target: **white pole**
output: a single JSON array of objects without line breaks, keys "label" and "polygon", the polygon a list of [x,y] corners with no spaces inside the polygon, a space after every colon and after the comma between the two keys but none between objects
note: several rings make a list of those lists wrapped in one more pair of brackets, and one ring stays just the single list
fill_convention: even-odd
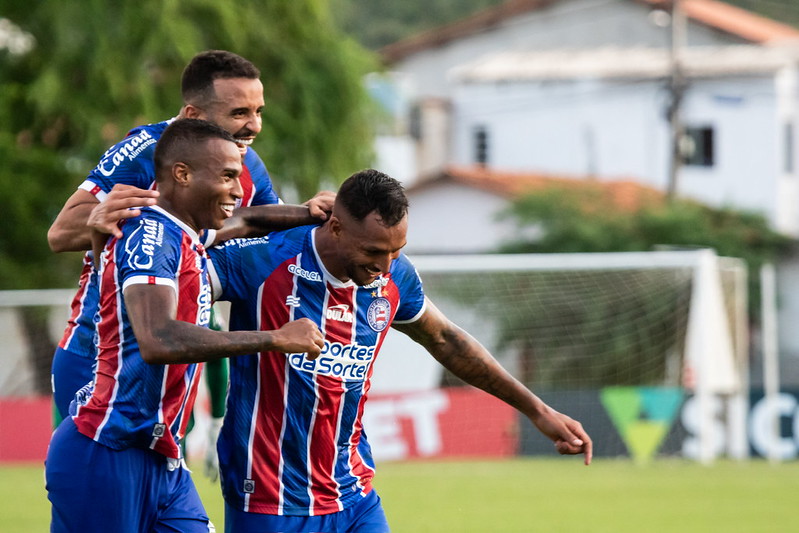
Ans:
[{"label": "white pole", "polygon": [[771,426],[771,433],[767,452],[769,461],[776,462],[780,461],[779,452],[780,433],[779,426],[779,413],[777,408],[779,393],[779,359],[777,345],[776,305],[776,294],[775,271],[773,264],[764,264],[761,268],[761,281],[762,315],[761,324],[762,330],[763,384],[766,404],[770,407],[769,412],[774,414]]},{"label": "white pole", "polygon": [[738,387],[729,399],[728,412],[728,430],[729,456],[733,459],[744,460],[749,458],[749,446],[747,430],[748,413],[750,408],[749,401],[750,388],[749,381],[749,331],[747,285],[747,273],[745,261],[735,260],[734,265],[734,303],[735,334],[734,338],[735,350],[735,362],[738,380]]}]

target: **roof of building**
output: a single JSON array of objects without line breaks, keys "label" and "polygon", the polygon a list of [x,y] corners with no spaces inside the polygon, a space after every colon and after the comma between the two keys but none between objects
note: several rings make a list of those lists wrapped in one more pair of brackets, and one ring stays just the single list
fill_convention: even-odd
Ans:
[{"label": "roof of building", "polygon": [[[391,64],[422,51],[438,47],[463,38],[492,29],[515,17],[547,7],[559,0],[509,0],[501,4],[478,12],[472,15],[456,21],[415,35],[383,47],[380,52],[385,62]],[[791,26],[716,0],[681,0],[681,6],[689,20],[738,37],[744,41],[756,44],[774,44],[799,39],[799,30]],[[672,0],[630,0],[657,8],[669,7]]]},{"label": "roof of building", "polygon": [[[668,77],[673,71],[673,59],[668,49],[639,47],[625,48],[608,46],[591,49],[573,49],[508,51],[489,54],[470,63],[453,68],[449,73],[452,78],[467,83],[520,81],[531,80],[561,80],[579,78],[601,79],[606,78],[647,79]],[[706,46],[685,48],[680,54],[680,63],[683,74],[690,77],[720,77],[736,75],[755,75],[775,72],[784,67],[799,63],[799,46],[765,47],[753,45],[730,45],[726,46]]]},{"label": "roof of building", "polygon": [[665,199],[664,193],[654,188],[636,182],[631,179],[599,180],[590,176],[559,175],[544,173],[505,171],[479,166],[448,166],[439,173],[408,187],[408,194],[413,194],[430,188],[436,185],[449,184],[457,184],[481,190],[511,199],[530,193],[556,188],[561,189],[594,190],[602,194],[607,200],[601,204],[604,208],[611,207],[626,211],[634,211],[644,206],[663,203]]}]

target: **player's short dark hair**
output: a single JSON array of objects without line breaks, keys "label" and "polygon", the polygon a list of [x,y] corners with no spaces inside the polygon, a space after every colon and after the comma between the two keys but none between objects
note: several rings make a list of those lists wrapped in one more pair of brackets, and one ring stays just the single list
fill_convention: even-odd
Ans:
[{"label": "player's short dark hair", "polygon": [[192,103],[200,105],[214,96],[213,82],[217,79],[239,78],[260,79],[260,70],[248,60],[232,52],[221,50],[208,50],[197,54],[184,69],[182,76],[181,87],[184,103]]},{"label": "player's short dark hair", "polygon": [[236,142],[230,133],[213,123],[204,120],[183,118],[174,120],[164,131],[155,146],[154,158],[156,173],[156,181],[160,181],[161,169],[171,167],[175,162],[179,161],[190,164],[195,155],[204,153],[202,150],[204,143],[211,139],[218,138],[232,142]]},{"label": "player's short dark hair", "polygon": [[409,205],[403,186],[395,179],[375,169],[365,169],[350,176],[340,187],[337,196],[337,201],[354,219],[361,221],[369,214],[373,212],[377,213],[385,226],[392,227],[399,223],[407,214]]}]

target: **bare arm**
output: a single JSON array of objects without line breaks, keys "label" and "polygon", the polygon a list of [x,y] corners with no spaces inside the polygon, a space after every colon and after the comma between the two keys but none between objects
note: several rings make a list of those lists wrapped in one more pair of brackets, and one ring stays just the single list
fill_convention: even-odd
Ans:
[{"label": "bare arm", "polygon": [[292,321],[273,331],[216,331],[185,322],[176,319],[177,301],[173,288],[162,285],[138,284],[125,288],[124,297],[131,323],[144,361],[151,364],[193,363],[264,351],[276,351],[290,353],[307,352],[310,358],[317,358],[323,345],[323,336],[315,324],[307,319]]},{"label": "bare arm", "polygon": [[592,457],[592,442],[580,423],[550,407],[506,371],[480,343],[450,321],[428,300],[426,312],[416,321],[408,324],[395,324],[394,328],[406,334],[423,346],[445,367],[462,380],[493,395],[525,414],[541,432],[553,441],[559,453],[572,455],[584,453],[586,465],[590,464]]},{"label": "bare arm", "polygon": [[310,207],[303,205],[273,204],[268,205],[245,207],[236,209],[233,216],[225,221],[223,228],[217,231],[214,244],[235,238],[246,238],[263,236],[273,231],[278,231],[304,225],[320,223],[320,219],[311,215]]},{"label": "bare arm", "polygon": [[84,189],[78,189],[66,202],[48,231],[48,242],[52,251],[56,252],[75,251],[84,251],[92,248],[91,225],[101,231],[121,236],[116,224],[120,220],[140,215],[139,209],[129,209],[154,204],[158,195],[157,191],[140,189],[127,185],[117,184],[109,193],[105,201],[100,203],[94,195]]}]

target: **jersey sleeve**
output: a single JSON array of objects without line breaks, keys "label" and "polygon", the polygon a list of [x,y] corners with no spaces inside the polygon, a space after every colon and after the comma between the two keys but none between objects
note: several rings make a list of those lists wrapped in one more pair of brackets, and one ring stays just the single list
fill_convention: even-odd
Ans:
[{"label": "jersey sleeve", "polygon": [[392,279],[399,289],[400,295],[400,304],[393,321],[395,323],[410,323],[415,321],[424,313],[425,307],[425,297],[421,280],[414,266],[406,256],[401,254],[395,261],[391,271]]},{"label": "jersey sleeve", "polygon": [[155,178],[154,163],[153,158],[155,147],[161,128],[143,127],[132,130],[127,137],[107,150],[97,165],[89,174],[86,179],[79,187],[95,195],[99,201],[103,201],[115,184],[125,184],[144,189],[152,188]]},{"label": "jersey sleeve", "polygon": [[177,292],[177,280],[181,259],[181,235],[173,231],[169,231],[162,222],[156,219],[143,216],[131,220],[123,225],[123,237],[117,244],[117,256],[118,282],[123,291],[129,286],[137,284],[153,284],[170,286]]},{"label": "jersey sleeve", "polygon": [[244,163],[249,170],[254,188],[252,200],[249,204],[254,206],[261,205],[267,205],[283,203],[275,191],[269,174],[262,160],[254,150],[249,148],[244,158]]},{"label": "jersey sleeve", "polygon": [[209,266],[209,274],[212,287],[214,301],[228,301],[247,300],[251,291],[256,289],[249,286],[248,280],[257,278],[258,265],[262,263],[259,257],[255,257],[254,253],[260,243],[268,243],[269,239],[266,237],[253,239],[233,239],[208,249],[208,253],[211,260]]}]

